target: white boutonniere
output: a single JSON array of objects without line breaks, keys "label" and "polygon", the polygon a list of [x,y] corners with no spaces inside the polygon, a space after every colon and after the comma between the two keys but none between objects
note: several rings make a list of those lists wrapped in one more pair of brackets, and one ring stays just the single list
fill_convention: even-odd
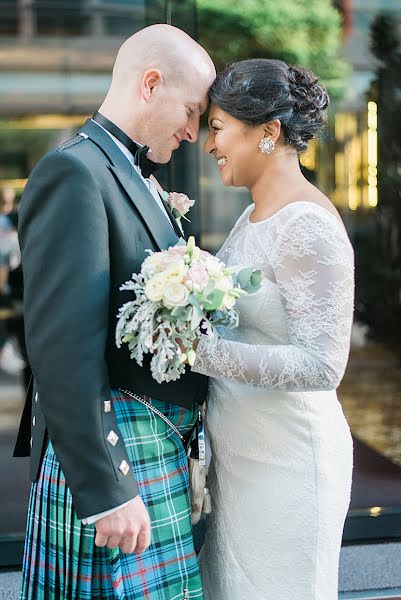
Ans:
[{"label": "white boutonniere", "polygon": [[195,204],[195,200],[191,200],[186,194],[174,192],[167,192],[163,191],[163,198],[167,203],[172,213],[176,220],[180,222],[182,218],[189,222],[191,221],[185,216],[189,211],[194,204]]}]

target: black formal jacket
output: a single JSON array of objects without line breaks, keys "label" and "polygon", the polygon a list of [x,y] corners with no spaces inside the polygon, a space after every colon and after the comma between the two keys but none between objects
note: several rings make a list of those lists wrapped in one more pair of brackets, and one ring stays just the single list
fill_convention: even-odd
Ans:
[{"label": "black formal jacket", "polygon": [[[33,388],[28,395],[13,456],[31,456],[31,479],[36,480],[47,432],[72,493],[77,516],[81,518],[113,508],[133,498],[139,492],[131,469],[124,475],[124,460],[129,464],[125,446],[110,405],[110,389],[121,388],[189,408],[195,403],[202,403],[206,395],[207,379],[189,370],[179,381],[159,385],[151,376],[148,360],[141,368],[131,359],[126,348],[118,349],[115,344],[116,315],[120,306],[130,298],[130,292],[120,292],[119,287],[135,272],[139,272],[147,249],[158,251],[176,243],[179,239],[146,186],[125,156],[106,132],[89,119],[78,135],[44,157],[31,174],[21,202],[19,217],[19,233],[24,281],[24,310],[27,350],[33,374]],[[114,446],[107,439],[112,430],[120,437]]]}]

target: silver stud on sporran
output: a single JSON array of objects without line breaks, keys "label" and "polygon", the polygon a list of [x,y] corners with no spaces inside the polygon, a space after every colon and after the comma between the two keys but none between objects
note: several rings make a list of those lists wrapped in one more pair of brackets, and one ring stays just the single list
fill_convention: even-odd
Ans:
[{"label": "silver stud on sporran", "polygon": [[259,148],[262,153],[269,154],[273,152],[275,148],[275,145],[273,141],[270,137],[263,137],[259,144]]}]

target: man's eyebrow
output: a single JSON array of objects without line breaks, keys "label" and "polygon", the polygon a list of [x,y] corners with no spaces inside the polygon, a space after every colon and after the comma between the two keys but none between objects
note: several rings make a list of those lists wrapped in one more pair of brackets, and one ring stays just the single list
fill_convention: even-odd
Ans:
[{"label": "man's eyebrow", "polygon": [[207,104],[205,105],[201,103],[200,104],[199,102],[198,107],[199,112],[201,115],[205,113],[207,109]]},{"label": "man's eyebrow", "polygon": [[207,108],[207,105],[205,105],[201,102],[191,102],[190,105],[198,111],[201,115],[206,112]]}]

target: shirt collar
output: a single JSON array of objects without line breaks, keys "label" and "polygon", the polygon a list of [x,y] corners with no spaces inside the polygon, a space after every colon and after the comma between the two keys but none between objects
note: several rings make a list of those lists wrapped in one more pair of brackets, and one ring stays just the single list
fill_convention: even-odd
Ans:
[{"label": "shirt collar", "polygon": [[[141,170],[135,163],[134,156],[117,138],[98,123],[92,119],[90,120],[105,131],[127,158],[133,166],[138,173],[142,176]],[[142,148],[144,146],[138,142],[134,141],[137,145]]]}]

